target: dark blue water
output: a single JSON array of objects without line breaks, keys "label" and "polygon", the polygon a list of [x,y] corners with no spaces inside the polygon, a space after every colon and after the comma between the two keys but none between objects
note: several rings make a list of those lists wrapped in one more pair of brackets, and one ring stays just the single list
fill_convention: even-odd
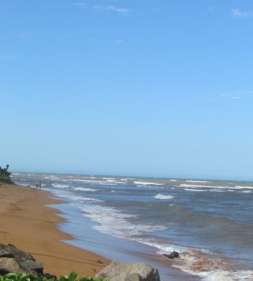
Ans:
[{"label": "dark blue water", "polygon": [[[161,255],[175,250],[181,253],[183,258],[178,264],[170,264],[170,274],[178,274],[177,279],[180,280],[180,273],[175,273],[173,268],[179,268],[184,271],[208,280],[253,280],[252,274],[253,270],[253,183],[217,181],[202,181],[163,179],[148,179],[109,177],[95,177],[72,175],[25,174],[15,174],[14,179],[17,183],[34,186],[41,183],[43,188],[64,199],[65,203],[57,206],[69,222],[61,226],[63,230],[72,234],[76,238],[72,242],[81,247],[92,250],[113,259],[131,261],[146,261],[148,256],[149,261],[161,268],[165,277],[163,261]],[[196,270],[193,260],[198,261],[205,261],[206,265]],[[209,258],[219,262],[210,265]]]}]

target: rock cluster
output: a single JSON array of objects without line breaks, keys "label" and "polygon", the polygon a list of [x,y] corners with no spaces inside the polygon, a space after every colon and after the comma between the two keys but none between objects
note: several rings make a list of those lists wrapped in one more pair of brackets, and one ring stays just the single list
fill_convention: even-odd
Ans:
[{"label": "rock cluster", "polygon": [[100,277],[110,281],[160,281],[160,278],[158,270],[153,268],[150,266],[144,264],[138,263],[134,264],[130,264],[115,262],[113,262],[108,266],[96,275],[96,277]]},{"label": "rock cluster", "polygon": [[[47,273],[44,273],[42,264],[36,261],[34,257],[30,254],[25,252],[18,249],[13,245],[10,244],[6,245],[0,244],[0,276],[9,273],[25,273],[30,274],[36,276],[44,276],[50,278],[56,279],[56,277]],[[140,263],[132,264],[113,262],[96,275],[96,277],[100,277],[106,280],[111,281],[160,281],[160,278],[158,270],[153,268],[150,266]]]},{"label": "rock cluster", "polygon": [[43,273],[43,268],[42,264],[36,261],[33,256],[28,253],[25,252],[18,249],[13,245],[10,244],[6,245],[0,244],[0,275],[3,275],[9,273],[25,273],[35,275],[37,276],[42,275],[46,276],[48,275]]}]

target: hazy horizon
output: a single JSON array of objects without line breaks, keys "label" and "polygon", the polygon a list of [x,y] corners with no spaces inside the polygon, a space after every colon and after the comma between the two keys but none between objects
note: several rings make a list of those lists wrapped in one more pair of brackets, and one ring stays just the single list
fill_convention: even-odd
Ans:
[{"label": "hazy horizon", "polygon": [[132,178],[147,179],[168,180],[172,179],[179,180],[184,180],[201,181],[208,181],[227,182],[229,181],[234,182],[238,182],[253,183],[253,177],[252,179],[234,178],[214,178],[202,177],[180,176],[165,176],[167,175],[161,176],[154,176],[135,174],[137,175],[123,174],[104,174],[88,173],[84,173],[76,171],[69,172],[65,171],[46,171],[18,170],[13,170],[12,173],[23,174],[44,174],[53,175],[51,174],[60,175],[71,175],[75,176],[94,177],[105,177],[110,178],[108,177],[123,178]]}]

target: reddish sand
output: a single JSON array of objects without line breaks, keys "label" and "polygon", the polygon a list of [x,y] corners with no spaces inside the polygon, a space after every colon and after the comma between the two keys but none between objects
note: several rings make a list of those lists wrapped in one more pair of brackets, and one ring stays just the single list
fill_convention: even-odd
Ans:
[{"label": "reddish sand", "polygon": [[108,264],[108,260],[95,254],[64,243],[63,240],[70,240],[72,237],[60,231],[56,226],[64,220],[58,214],[56,210],[51,208],[46,207],[46,205],[57,203],[57,200],[51,198],[49,193],[42,191],[10,185],[1,184],[0,187],[0,242],[5,244],[10,243],[25,251],[30,252],[38,261],[42,262],[45,271],[57,275],[66,275],[72,271],[76,272],[81,276],[92,276]]}]

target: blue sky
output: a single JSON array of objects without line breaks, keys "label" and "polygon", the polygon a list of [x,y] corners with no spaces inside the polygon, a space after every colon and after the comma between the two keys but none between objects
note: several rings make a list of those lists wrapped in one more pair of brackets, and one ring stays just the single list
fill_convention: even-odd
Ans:
[{"label": "blue sky", "polygon": [[15,170],[62,172],[77,172],[87,174],[112,174],[177,177],[253,179],[253,112],[252,108],[253,96],[253,4],[251,0],[229,1],[208,0],[184,1],[159,0],[155,1],[129,0],[49,0],[38,1],[23,0],[2,0],[0,12],[0,57],[1,137],[1,163],[10,163]]}]

